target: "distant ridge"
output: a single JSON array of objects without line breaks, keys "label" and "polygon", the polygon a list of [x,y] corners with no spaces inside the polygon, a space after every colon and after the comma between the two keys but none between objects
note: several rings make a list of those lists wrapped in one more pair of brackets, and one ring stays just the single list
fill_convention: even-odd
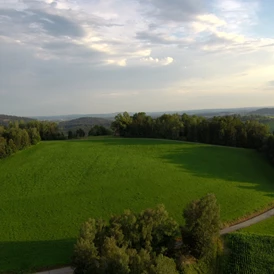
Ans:
[{"label": "distant ridge", "polygon": [[80,117],[82,118],[74,119],[72,120],[59,122],[59,127],[62,131],[67,132],[70,130],[73,131],[78,130],[76,129],[81,128],[86,132],[88,132],[92,126],[97,125],[105,126],[106,127],[110,127],[112,120],[112,119],[101,118],[97,117]]},{"label": "distant ridge", "polygon": [[249,113],[249,114],[256,115],[264,115],[268,116],[266,115],[272,115],[270,116],[274,115],[274,108],[263,108],[256,110]]},{"label": "distant ridge", "polygon": [[205,109],[181,110],[167,111],[142,111],[142,110],[134,112],[127,110],[122,110],[119,112],[108,113],[98,114],[71,114],[65,115],[43,116],[32,116],[32,118],[40,120],[61,121],[65,121],[86,117],[98,118],[113,119],[117,114],[122,113],[126,111],[131,115],[135,114],[137,112],[144,112],[148,115],[155,117],[162,116],[160,115],[167,114],[172,114],[176,113],[181,114],[185,113],[189,115],[197,115],[201,116],[205,113],[205,116],[212,116],[238,114],[246,114],[252,111],[259,109],[259,107],[244,107],[242,108],[227,108]]},{"label": "distant ridge", "polygon": [[8,122],[21,121],[27,122],[35,120],[36,119],[31,118],[18,116],[8,115],[0,114],[0,125],[2,125],[6,126],[10,123]]}]

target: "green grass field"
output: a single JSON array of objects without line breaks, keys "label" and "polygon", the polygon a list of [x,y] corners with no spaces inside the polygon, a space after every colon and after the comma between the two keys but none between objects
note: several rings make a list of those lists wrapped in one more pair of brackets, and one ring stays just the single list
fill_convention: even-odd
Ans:
[{"label": "green grass field", "polygon": [[245,232],[258,234],[269,235],[273,235],[274,237],[274,217],[272,217],[268,219],[241,230],[241,232]]},{"label": "green grass field", "polygon": [[274,236],[267,236],[252,234],[233,233],[226,235],[225,240],[228,249],[222,265],[223,274],[269,274],[274,273]]},{"label": "green grass field", "polygon": [[61,265],[69,263],[74,241],[77,236],[81,223],[90,217],[97,217],[107,218],[112,214],[120,213],[127,208],[137,211],[163,203],[172,216],[181,223],[183,222],[181,215],[184,207],[187,203],[208,193],[215,193],[221,206],[221,219],[226,222],[233,220],[266,206],[274,200],[273,167],[260,155],[256,151],[170,141],[134,139],[96,139],[90,140],[44,142],[0,161],[0,270],[23,269],[38,267]]}]

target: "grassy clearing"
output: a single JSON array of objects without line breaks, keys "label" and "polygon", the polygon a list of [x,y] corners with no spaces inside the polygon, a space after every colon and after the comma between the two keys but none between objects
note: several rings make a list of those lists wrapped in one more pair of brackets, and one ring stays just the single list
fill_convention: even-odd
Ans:
[{"label": "grassy clearing", "polygon": [[225,240],[228,249],[222,265],[223,274],[267,274],[274,273],[274,236],[267,236],[251,234],[234,233],[226,235]]},{"label": "grassy clearing", "polygon": [[67,264],[69,261],[74,239],[78,234],[79,225],[89,217],[97,217],[107,218],[112,214],[120,213],[127,208],[137,211],[163,203],[172,216],[181,223],[183,222],[181,215],[183,209],[189,201],[211,192],[215,193],[221,206],[221,216],[223,221],[230,221],[264,207],[273,201],[274,193],[273,175],[274,169],[256,151],[168,141],[137,139],[95,139],[89,140],[43,142],[27,150],[22,151],[0,162],[0,270],[40,267]]},{"label": "grassy clearing", "polygon": [[258,234],[269,235],[273,235],[274,237],[274,217],[272,217],[259,223],[253,225],[242,230],[241,231],[241,232],[245,232]]}]

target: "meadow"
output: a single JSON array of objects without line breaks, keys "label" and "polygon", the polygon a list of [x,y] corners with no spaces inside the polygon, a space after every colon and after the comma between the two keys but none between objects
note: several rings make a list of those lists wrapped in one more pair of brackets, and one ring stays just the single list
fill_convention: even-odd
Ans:
[{"label": "meadow", "polygon": [[229,274],[233,273],[242,274],[267,274],[274,273],[274,236],[267,236],[251,234],[237,233],[232,233],[234,234],[229,234],[225,237],[228,250],[223,262],[222,268],[223,270],[223,274]]},{"label": "meadow", "polygon": [[107,218],[113,214],[119,214],[126,209],[137,211],[163,203],[169,212],[179,223],[183,223],[182,212],[187,203],[208,193],[215,193],[221,208],[221,217],[223,222],[229,222],[263,208],[273,202],[274,192],[273,175],[274,169],[260,154],[253,150],[231,148],[163,140],[106,138],[97,138],[89,140],[59,141],[43,142],[0,161],[0,271],[41,268],[49,266],[61,266],[69,263],[75,239],[78,235],[80,225],[89,218]]}]

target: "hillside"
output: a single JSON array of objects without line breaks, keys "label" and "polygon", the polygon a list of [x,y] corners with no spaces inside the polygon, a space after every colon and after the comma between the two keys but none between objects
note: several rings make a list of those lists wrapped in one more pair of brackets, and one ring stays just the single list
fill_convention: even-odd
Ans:
[{"label": "hillside", "polygon": [[0,125],[4,125],[6,126],[10,123],[8,122],[21,121],[28,122],[33,120],[35,119],[24,117],[16,116],[0,114]]},{"label": "hillside", "polygon": [[249,113],[251,115],[261,115],[270,116],[274,116],[274,108],[263,108],[256,110]]},{"label": "hillside", "polygon": [[87,133],[93,125],[99,125],[107,127],[110,127],[112,120],[103,118],[91,117],[84,117],[80,118],[67,121],[60,122],[58,125],[59,125],[59,127],[62,131],[67,133],[69,130],[74,131],[75,131],[80,128],[81,128]]},{"label": "hillside", "polygon": [[215,193],[221,208],[222,221],[227,222],[241,217],[264,207],[273,201],[274,186],[273,181],[273,168],[257,151],[163,140],[105,138],[107,139],[95,138],[90,140],[62,141],[43,142],[29,149],[19,152],[11,157],[0,161],[0,220],[0,270],[20,269],[22,267],[35,267],[64,265],[69,262],[75,238],[78,234],[80,224],[89,218],[108,218],[112,214],[118,214],[128,208],[137,211],[163,203],[172,216],[182,224],[182,210],[188,202],[209,193]]}]

